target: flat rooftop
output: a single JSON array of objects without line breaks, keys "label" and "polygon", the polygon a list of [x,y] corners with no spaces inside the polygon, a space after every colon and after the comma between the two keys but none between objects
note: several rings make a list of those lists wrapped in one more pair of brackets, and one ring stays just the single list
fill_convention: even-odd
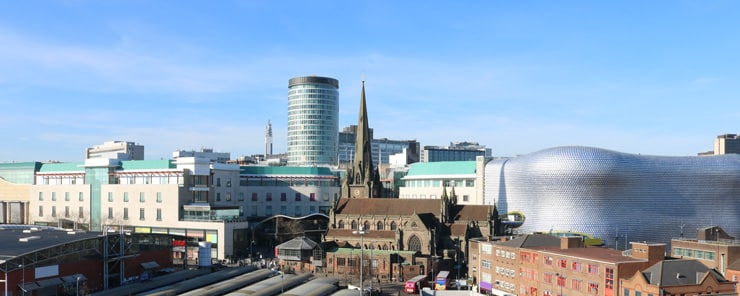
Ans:
[{"label": "flat rooftop", "polygon": [[40,226],[28,225],[0,225],[0,241],[2,241],[2,248],[0,248],[0,260],[6,260],[26,254],[56,246],[78,241],[86,240],[98,237],[103,234],[100,232],[69,232],[63,229]]}]

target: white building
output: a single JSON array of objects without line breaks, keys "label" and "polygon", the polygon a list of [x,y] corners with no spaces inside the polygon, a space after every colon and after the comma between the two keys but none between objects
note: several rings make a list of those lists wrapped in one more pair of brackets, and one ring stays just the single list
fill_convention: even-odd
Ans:
[{"label": "white building", "polygon": [[422,162],[411,164],[407,175],[402,178],[404,185],[399,188],[399,198],[408,199],[440,199],[444,189],[449,196],[454,189],[458,204],[463,204],[480,205],[484,204],[484,168],[487,158],[480,156],[474,161],[455,161],[433,162]]},{"label": "white building", "polygon": [[85,159],[92,159],[97,158],[108,159],[133,160],[144,160],[144,145],[137,145],[133,142],[119,141],[107,141],[101,145],[97,145],[91,148],[87,148],[85,152]]}]

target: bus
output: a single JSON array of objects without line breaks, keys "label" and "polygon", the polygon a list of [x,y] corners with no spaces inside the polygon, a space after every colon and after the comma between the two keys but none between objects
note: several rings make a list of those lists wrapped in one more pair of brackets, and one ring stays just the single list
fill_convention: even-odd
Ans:
[{"label": "bus", "polygon": [[449,275],[449,271],[440,271],[435,278],[435,284],[434,286],[435,290],[446,290]]},{"label": "bus", "polygon": [[420,287],[423,287],[429,284],[425,275],[419,275],[412,278],[405,282],[405,287],[404,289],[406,293],[411,294],[415,294],[419,292]]}]

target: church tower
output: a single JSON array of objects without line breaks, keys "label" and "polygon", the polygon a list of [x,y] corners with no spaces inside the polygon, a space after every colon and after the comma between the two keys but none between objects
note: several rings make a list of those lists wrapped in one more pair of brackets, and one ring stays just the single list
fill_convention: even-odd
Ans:
[{"label": "church tower", "polygon": [[352,166],[348,170],[342,190],[342,197],[357,198],[371,198],[380,197],[381,185],[377,169],[373,166],[370,135],[369,130],[364,82],[363,80],[362,85],[361,100],[357,127],[355,145],[355,154]]}]

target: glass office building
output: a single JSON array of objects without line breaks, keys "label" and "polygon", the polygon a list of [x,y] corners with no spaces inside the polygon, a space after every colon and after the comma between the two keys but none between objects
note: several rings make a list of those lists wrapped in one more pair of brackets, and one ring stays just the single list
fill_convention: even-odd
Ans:
[{"label": "glass office building", "polygon": [[636,155],[589,147],[557,147],[514,158],[492,160],[485,165],[485,204],[497,204],[500,214],[519,212],[527,218],[518,231],[523,233],[534,232],[563,231],[584,232],[600,238],[610,247],[622,248],[631,241],[642,241],[670,243],[671,238],[681,237],[683,229],[695,229],[716,224],[735,237],[740,236],[740,155],[693,156],[677,157]]},{"label": "glass office building", "polygon": [[313,76],[306,76],[289,79],[288,104],[288,166],[337,164],[338,122],[338,109],[339,103],[338,80],[332,78]]}]

